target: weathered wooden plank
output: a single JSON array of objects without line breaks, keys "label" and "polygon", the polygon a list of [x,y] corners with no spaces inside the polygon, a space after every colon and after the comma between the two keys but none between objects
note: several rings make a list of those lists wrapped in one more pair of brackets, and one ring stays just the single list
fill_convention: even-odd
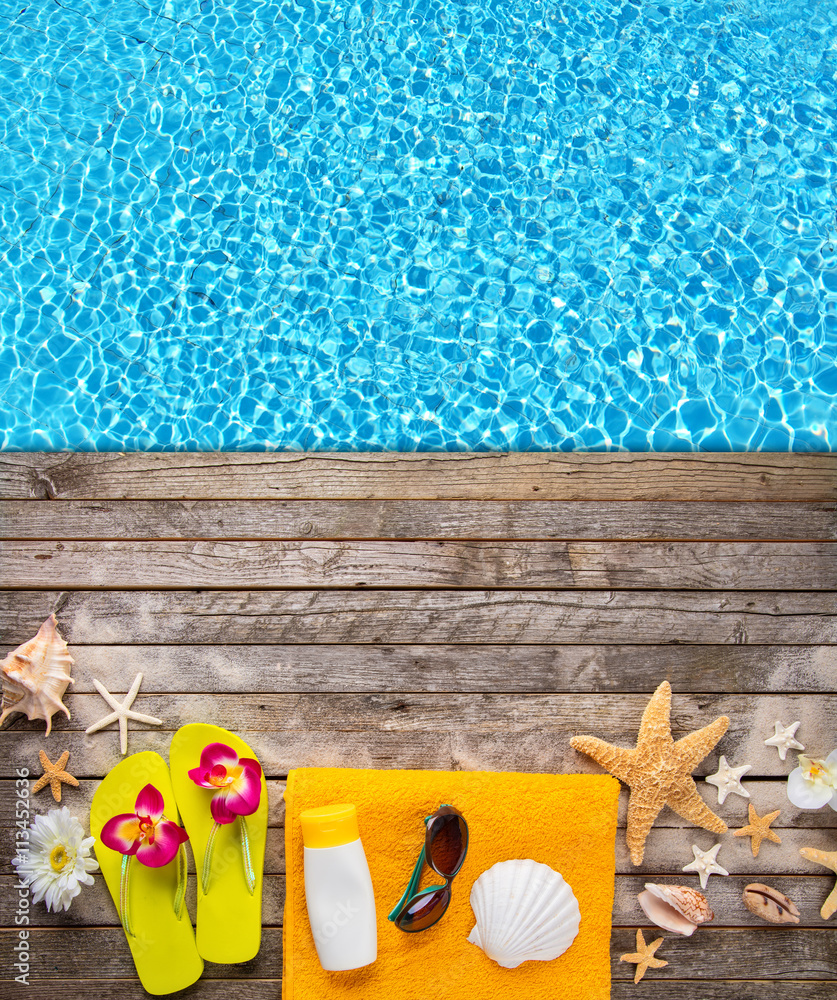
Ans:
[{"label": "weathered wooden plank", "polygon": [[[73,901],[69,911],[50,912],[42,905],[31,905],[28,910],[31,927],[102,926],[119,927],[119,917],[103,879],[94,877],[94,885],[86,888]],[[744,927],[765,927],[764,922],[746,909],[741,900],[743,888],[754,879],[750,876],[732,876],[722,878],[714,877],[706,891],[715,915],[714,926]],[[826,876],[782,876],[771,879],[770,884],[793,900],[801,912],[799,927],[833,927],[821,918],[819,910],[833,883],[833,879]],[[613,925],[619,927],[653,926],[640,908],[636,898],[648,880],[648,876],[618,875],[616,879],[613,915]],[[263,926],[268,927],[282,927],[285,896],[285,875],[267,875],[264,880],[263,899]],[[15,876],[0,876],[0,927],[13,927],[17,910],[18,896]],[[187,884],[186,904],[191,916],[195,913],[196,880],[192,877]],[[691,884],[692,876],[685,874],[682,880],[685,884]],[[467,893],[468,880],[466,875],[465,884]]]},{"label": "weathered wooden plank", "polygon": [[[765,921],[750,912],[741,901],[744,887],[756,880],[751,874],[726,877],[712,876],[705,890],[700,890],[700,886],[691,873],[675,872],[665,879],[665,884],[680,884],[692,886],[705,894],[715,915],[712,927],[766,927]],[[768,884],[789,897],[800,911],[800,927],[834,927],[834,923],[823,920],[820,910],[833,885],[833,878],[818,876],[770,876]],[[650,878],[646,875],[620,875],[616,877],[613,913],[613,927],[648,927],[654,935],[669,936],[648,919],[636,900]],[[646,940],[651,940],[646,932]]]},{"label": "weathered wooden plank", "polygon": [[[338,732],[330,728],[325,731],[293,732],[278,730],[267,733],[247,733],[247,739],[261,762],[268,777],[276,778],[287,774],[291,768],[306,766],[320,767],[339,766],[420,769],[458,769],[450,734],[436,735],[407,733]],[[78,777],[99,777],[109,772],[122,758],[117,733],[88,737],[81,733],[61,733],[59,742],[55,732],[46,740],[34,734],[0,733],[0,777],[14,777],[16,767],[37,767],[38,750],[69,751]],[[173,731],[139,726],[130,730],[128,752],[152,751],[167,757]],[[496,751],[492,754],[488,747],[467,747],[469,759],[482,759],[488,769],[515,768],[523,761],[523,753],[517,760],[508,757],[508,750],[498,739]],[[527,737],[517,736],[518,743],[526,744]],[[539,769],[533,761],[528,769],[533,772]],[[502,757],[513,762],[506,765],[499,762]],[[265,754],[271,748],[270,758]]]},{"label": "weathered wooden plank", "polygon": [[[837,952],[832,929],[781,928],[781,945],[777,944],[776,928],[728,929],[710,926],[700,927],[700,946],[691,938],[662,932],[665,939],[657,957],[668,961],[668,967],[653,971],[651,978],[662,980],[688,978],[698,980],[734,971],[743,978],[749,976],[776,980],[837,978]],[[614,981],[632,980],[637,966],[621,962],[619,955],[636,951],[636,933],[629,929],[614,929],[611,939],[612,976]]]},{"label": "weathered wooden plank", "polygon": [[[643,995],[655,1000],[670,1000],[674,989],[679,1000],[762,1000],[777,993],[776,983],[766,980],[674,980],[670,978],[656,982],[647,977],[642,982]],[[281,980],[249,978],[231,981],[203,979],[190,988],[188,996],[197,1000],[228,1000],[233,991],[237,1000],[262,1000],[266,997],[278,998],[281,994]],[[61,988],[61,1000],[87,1000],[91,997],[106,997],[110,1000],[147,1000],[148,995],[137,980],[74,979],[63,982]],[[781,1000],[834,1000],[834,981],[791,981],[783,979],[781,985]],[[32,1000],[55,1000],[55,986],[53,981],[32,979],[25,995]],[[636,985],[627,981],[617,981],[612,984],[610,1000],[636,1000]],[[560,1000],[561,994],[555,993],[555,1000]]]},{"label": "weathered wooden plank", "polygon": [[117,539],[367,539],[412,538],[456,539],[723,540],[837,540],[837,503],[805,503],[661,502],[601,501],[459,501],[455,500],[265,501],[82,501],[68,500],[58,504],[34,503],[30,500],[0,500],[0,539]]},{"label": "weathered wooden plank", "polygon": [[635,645],[627,649],[616,645],[435,645],[235,645],[183,646],[140,645],[89,646],[73,643],[74,693],[94,693],[92,678],[97,678],[110,690],[116,690],[129,677],[143,671],[143,693],[168,692],[173,677],[182,690],[218,693],[293,692],[563,692],[650,692],[666,677],[675,691],[725,691],[730,693],[827,692],[834,690],[837,673],[837,646]]},{"label": "weathered wooden plank", "polygon": [[[366,733],[370,744],[388,733],[411,734],[424,742],[451,733],[452,747],[483,749],[493,741],[505,749],[508,742],[525,741],[530,770],[557,771],[599,769],[569,747],[570,738],[581,731],[632,747],[649,695],[561,694],[237,694],[233,699],[223,694],[139,694],[134,709],[164,720],[160,733],[206,719],[267,746],[268,756],[261,758],[267,772],[278,777],[277,764],[300,747],[307,747],[312,732]],[[730,726],[717,749],[735,763],[750,762],[753,776],[780,776],[790,772],[793,757],[782,763],[775,749],[763,743],[773,732],[776,718],[805,721],[798,733],[801,741],[822,739],[819,734],[837,732],[837,695],[705,695],[679,694],[673,703],[672,726],[675,739],[700,728],[722,714],[730,717]],[[75,694],[65,696],[73,718],[55,716],[51,743],[65,745],[72,734],[83,738],[85,729],[111,711],[98,694]],[[0,742],[13,756],[29,752],[34,759],[44,739],[44,723],[18,714],[4,721]],[[86,740],[86,751],[74,759],[81,774],[94,777],[100,770],[83,770],[109,754],[117,732],[115,723],[111,733],[94,734]],[[698,768],[699,773],[712,774],[717,766],[714,752]],[[460,768],[471,771],[482,767],[481,755],[476,761],[459,757]],[[278,760],[269,745],[274,732],[283,752]],[[143,724],[135,724],[136,733],[150,732]],[[518,752],[511,760],[522,760]]]},{"label": "weathered wooden plank", "polygon": [[158,643],[549,643],[837,644],[837,602],[833,594],[793,592],[585,591],[525,592],[481,591],[167,591],[0,591],[0,642],[10,648],[32,635],[52,610],[58,615],[67,641],[101,644]]},{"label": "weathered wooden plank", "polygon": [[396,453],[64,453],[6,453],[0,456],[0,487],[3,498],[98,499],[401,499],[675,500],[824,502],[837,500],[837,457],[826,454],[756,453]]},{"label": "weathered wooden plank", "polygon": [[[447,722],[441,732],[337,729],[329,724],[325,729],[245,731],[246,737],[270,777],[277,778],[287,774],[290,769],[304,766],[462,770],[511,770],[530,773],[596,773],[596,766],[569,748],[569,739],[580,727],[564,730],[505,732],[452,732],[453,722]],[[0,732],[0,777],[12,777],[16,767],[35,767],[39,748],[56,751],[70,750],[78,777],[97,777],[106,773],[120,761],[118,732],[104,732],[88,737],[81,732],[55,732],[45,742],[42,734]],[[129,752],[151,750],[166,757],[173,731],[139,726],[130,730]],[[744,759],[732,737],[728,735],[718,749],[735,765]],[[632,745],[634,734],[623,733],[623,745]],[[703,766],[709,774],[715,767],[713,756]],[[776,764],[772,775],[778,777],[779,770]],[[607,735],[619,737],[611,731]]]},{"label": "weathered wooden plank", "polygon": [[0,541],[0,586],[7,589],[34,588],[246,588],[383,587],[560,589],[837,590],[837,542],[653,542],[529,541],[525,545],[511,541],[141,541],[64,541]]},{"label": "weathered wooden plank", "polygon": [[[642,995],[649,1000],[670,1000],[674,993],[678,1000],[764,1000],[772,996],[781,996],[782,1000],[833,1000],[834,982],[792,982],[782,978],[780,993],[775,982],[767,980],[698,980],[674,979],[670,978],[657,982],[650,978],[651,972],[642,982]],[[636,1000],[637,987],[630,981],[613,981],[611,989],[611,1000]],[[730,958],[725,962],[728,973],[737,971],[741,960],[746,960],[746,954],[742,959]],[[237,986],[235,991],[241,1000],[249,1000],[245,992]],[[713,964],[710,956],[706,961],[707,967]]]},{"label": "weathered wooden plank", "polygon": [[[837,829],[837,813],[829,809],[801,810],[791,804],[786,795],[786,781],[779,779],[761,779],[746,782],[753,803],[760,815],[781,807],[781,813],[773,825],[777,829]],[[81,778],[78,788],[64,788],[62,804],[68,805],[75,814],[81,816],[89,813],[93,795],[101,782],[98,778]],[[269,778],[268,783],[268,820],[271,827],[284,826],[285,812],[283,797],[285,784],[283,779]],[[0,827],[14,827],[17,822],[13,778],[2,778],[0,782]],[[670,810],[665,810],[655,823],[655,828],[683,829],[694,833],[694,826]],[[45,813],[56,804],[48,789],[27,799],[31,816]],[[725,814],[732,823],[745,814],[746,803],[741,799],[730,799],[730,812]],[[628,800],[626,791],[619,799],[618,822],[620,829],[625,829]],[[707,786],[700,784],[713,807],[718,808]],[[35,762],[31,778],[32,782],[40,773],[40,767]]]},{"label": "weathered wooden plank", "polygon": [[[700,948],[691,939],[668,934],[659,955],[670,963],[666,968],[654,970],[653,977],[661,981],[682,979],[709,980],[734,968],[739,975],[775,979],[810,980],[834,979],[837,975],[837,956],[831,930],[822,928],[782,928],[782,947],[777,947],[775,930],[771,928],[741,928],[735,929],[702,927]],[[30,933],[32,977],[40,981],[75,979],[94,973],[101,980],[132,978],[136,973],[121,927],[61,928],[35,928]],[[277,979],[281,976],[282,950],[281,929],[267,927],[263,932],[260,952],[253,961],[237,966],[207,964],[202,979],[237,980],[248,976]],[[619,954],[635,950],[635,932],[629,929],[617,929],[613,932],[611,950],[613,980],[624,981],[633,978],[632,967],[619,961]],[[3,957],[0,975],[8,976],[16,930],[2,930],[0,936]]]}]

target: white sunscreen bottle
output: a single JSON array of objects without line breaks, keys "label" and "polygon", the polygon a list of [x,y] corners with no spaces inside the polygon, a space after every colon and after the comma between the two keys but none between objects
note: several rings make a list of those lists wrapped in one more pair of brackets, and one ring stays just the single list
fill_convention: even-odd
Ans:
[{"label": "white sunscreen bottle", "polygon": [[377,934],[375,900],[368,864],[360,838],[356,809],[353,804],[340,804],[305,810],[300,815],[304,847],[304,879],[308,916],[319,960],[325,971],[346,971],[371,964],[377,958]]}]

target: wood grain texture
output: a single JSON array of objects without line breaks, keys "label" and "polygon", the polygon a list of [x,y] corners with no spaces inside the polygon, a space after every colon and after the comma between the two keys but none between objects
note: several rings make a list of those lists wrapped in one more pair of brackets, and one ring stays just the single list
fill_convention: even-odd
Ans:
[{"label": "wood grain texture", "polygon": [[[775,935],[757,928],[710,928],[700,928],[702,947],[696,948],[693,939],[667,935],[659,956],[670,962],[666,968],[653,971],[656,980],[711,979],[733,967],[742,978],[749,972],[760,979],[820,980],[837,978],[837,952],[834,948],[832,930],[822,928],[782,928],[782,947],[776,947]],[[56,981],[85,978],[93,973],[100,980],[132,978],[134,974],[133,962],[120,927],[79,928],[34,928],[30,934],[31,954],[38,957],[32,978]],[[280,928],[265,928],[260,951],[253,961],[237,966],[206,964],[202,981],[239,979],[245,977],[277,979],[281,977],[282,949]],[[633,978],[633,967],[619,961],[619,955],[635,948],[635,931],[617,928],[612,935],[611,955],[613,980],[624,981]],[[7,978],[15,932],[4,930],[0,932],[1,962],[0,975]],[[714,961],[707,963],[706,954],[714,955]]]},{"label": "wood grain texture", "polygon": [[[41,905],[29,907],[30,927],[75,927],[96,926],[119,927],[119,916],[103,879],[94,875],[94,885],[83,889],[68,911],[50,912]],[[706,890],[715,914],[713,926],[766,928],[765,922],[745,909],[741,898],[744,887],[754,880],[750,875],[724,877],[714,877]],[[801,913],[799,927],[830,927],[820,916],[819,910],[834,881],[825,876],[780,876],[770,880],[770,885],[784,893],[796,903]],[[637,903],[637,894],[643,891],[648,875],[618,875],[616,881],[612,920],[615,927],[653,927]],[[263,899],[263,926],[268,927],[282,927],[285,896],[285,875],[267,875],[264,880]],[[0,926],[13,926],[17,903],[14,876],[0,876]],[[196,880],[190,877],[187,884],[186,904],[191,916],[195,914]],[[682,877],[684,884],[695,884],[693,876],[687,874]],[[466,877],[465,884],[467,894],[469,884]]]},{"label": "wood grain texture", "polygon": [[[805,983],[783,979],[781,985],[781,994],[773,982],[766,980],[710,980],[690,981],[686,979],[654,981],[649,976],[642,980],[642,996],[648,1000],[670,1000],[673,994],[680,1000],[763,1000],[767,997],[780,995],[783,1000],[833,1000],[834,982],[809,981]],[[611,1000],[636,1000],[637,987],[630,981],[613,981],[611,991]],[[729,972],[737,971],[737,962],[731,958],[728,963]],[[249,1000],[245,995],[240,1000]]]},{"label": "wood grain texture", "polygon": [[[598,773],[595,766],[569,747],[569,738],[580,726],[565,730],[477,731],[451,731],[451,722],[443,732],[339,729],[330,724],[323,729],[247,731],[247,739],[272,778],[286,775],[290,769],[303,766],[464,770],[518,771],[525,773]],[[105,773],[120,760],[118,731],[113,729],[88,737],[78,732],[66,732],[50,737],[46,749],[70,750],[78,777],[94,777]],[[16,767],[33,767],[44,741],[42,734],[7,731],[0,733],[0,777],[12,777]],[[129,731],[129,753],[150,750],[166,756],[173,731],[139,725]],[[725,738],[718,751],[728,753],[731,763],[745,762],[734,733]],[[763,769],[777,778],[781,769],[768,760]],[[710,756],[700,770],[711,774],[716,757]],[[635,744],[636,730],[631,735],[626,732],[621,742],[626,746]]]},{"label": "wood grain texture", "polygon": [[[403,694],[240,694],[236,696],[178,693],[140,694],[134,703],[135,710],[164,720],[162,728],[133,723],[129,744],[136,750],[138,738],[165,739],[182,725],[212,719],[214,723],[242,735],[251,744],[268,775],[278,777],[303,764],[314,734],[329,734],[342,766],[367,766],[365,754],[354,759],[336,748],[351,732],[366,740],[366,752],[393,737],[402,745],[414,744],[413,754],[425,747],[432,759],[447,751],[462,770],[500,769],[525,771],[599,773],[600,767],[568,746],[572,737],[581,731],[623,746],[634,746],[648,695]],[[791,761],[781,762],[775,749],[764,744],[777,718],[806,721],[798,736],[819,739],[818,734],[837,732],[837,695],[678,695],[672,703],[672,731],[676,740],[722,716],[730,717],[730,726],[716,749],[695,770],[699,775],[712,774],[717,768],[717,753],[724,753],[730,761],[751,763],[753,777],[788,775]],[[55,717],[50,744],[82,749],[73,756],[77,777],[105,774],[117,725],[87,737],[83,731],[111,711],[98,693],[65,696],[73,718]],[[18,714],[4,721],[0,742],[10,760],[28,754],[33,761],[44,740],[44,723]],[[497,767],[499,757],[505,758],[505,766]],[[357,745],[345,744],[355,754]]]},{"label": "wood grain texture", "polygon": [[820,645],[837,643],[837,602],[833,594],[796,592],[584,591],[523,592],[481,591],[189,591],[19,591],[0,591],[0,643],[10,648],[34,634],[51,611],[56,613],[68,641],[101,644],[156,643],[610,643],[626,644],[675,643]]},{"label": "wood grain texture", "polygon": [[[649,975],[642,982],[642,995],[653,1000],[670,1000],[674,991],[679,1000],[765,1000],[766,996],[781,995],[781,1000],[834,1000],[834,981],[798,981],[782,980],[780,994],[775,984],[767,980],[674,980],[670,978],[655,982]],[[106,997],[110,1000],[147,1000],[148,995],[136,980],[104,980],[91,978],[63,983],[61,989],[61,1000],[88,1000],[92,997]],[[281,980],[252,978],[238,980],[235,985],[235,1000],[277,1000],[281,995]],[[229,983],[223,980],[202,979],[182,995],[194,1000],[229,1000],[231,991]],[[32,1000],[55,1000],[55,984],[50,979],[31,979],[25,995]],[[614,981],[610,993],[611,1000],[636,1000],[637,987],[630,981]],[[402,992],[403,1000],[423,1000],[423,992],[414,998]]]},{"label": "wood grain texture", "polygon": [[[736,975],[746,978],[749,974],[756,978],[785,979],[837,979],[837,956],[832,929],[781,928],[781,945],[777,946],[776,935],[762,929],[726,929],[709,925],[700,928],[700,947],[696,947],[693,939],[663,932],[664,942],[656,956],[669,962],[667,967],[653,971],[653,979],[711,979],[734,970]],[[637,950],[635,930],[615,929],[611,939],[612,976],[614,981],[632,980],[636,966],[619,961],[619,955]]]},{"label": "wood grain texture", "polygon": [[188,588],[409,588],[462,589],[466,588],[553,589],[837,590],[837,542],[657,542],[436,541],[73,541],[0,541],[0,586],[7,588],[145,588],[158,590]]},{"label": "wood grain texture", "polygon": [[[837,587],[833,552],[837,538],[837,456],[751,455],[8,455],[0,463],[0,537],[7,539],[0,569],[0,656],[30,636],[53,609],[75,657],[75,687],[66,699],[74,715],[45,740],[42,725],[15,716],[0,737],[0,856],[10,857],[16,836],[12,774],[18,765],[40,773],[36,752],[71,750],[70,771],[82,779],[79,788],[65,789],[63,802],[85,822],[98,780],[121,759],[116,730],[86,736],[82,729],[107,711],[91,678],[120,694],[140,670],[145,678],[136,708],[164,718],[164,727],[131,726],[129,749],[167,753],[173,730],[184,722],[209,719],[242,732],[266,767],[269,806],[263,948],[256,961],[241,967],[213,966],[188,994],[197,998],[278,996],[281,988],[281,927],[285,885],[283,777],[296,765],[601,773],[597,765],[569,748],[570,736],[584,732],[630,747],[649,694],[665,676],[675,687],[672,718],[675,736],[687,733],[725,712],[731,728],[696,777],[714,772],[720,752],[733,764],[754,764],[744,781],[760,814],[779,808],[780,845],[765,843],[754,860],[748,839],[708,834],[664,809],[648,839],[643,866],[631,865],[624,838],[628,792],[620,794],[612,948],[614,1000],[647,995],[681,1000],[832,999],[837,973],[834,928],[818,915],[833,878],[798,855],[802,845],[834,850],[837,812],[798,810],[787,801],[785,778],[794,765],[763,744],[777,719],[803,722],[798,735],[811,751],[828,752],[837,727]],[[100,876],[65,915],[37,911],[31,996],[140,998],[140,989],[114,909]],[[712,877],[706,891],[717,918],[692,939],[678,939],[648,925],[635,900],[645,881],[699,884],[682,866],[718,840],[729,878]],[[802,909],[802,926],[781,930],[758,921],[739,901],[748,881],[764,881],[787,893]],[[633,949],[637,925],[666,938],[660,953],[670,964],[635,987],[620,954]],[[715,789],[698,780],[701,795],[735,830],[746,823],[747,801],[733,795],[720,807]],[[0,927],[12,923],[16,902],[10,865],[0,875]],[[13,932],[4,931],[0,977],[8,978]],[[54,806],[48,790],[30,799],[33,814]]]},{"label": "wood grain texture", "polygon": [[834,502],[837,498],[837,457],[826,454],[755,453],[746,454],[558,453],[153,453],[6,453],[0,456],[0,496],[6,499],[393,499],[733,501]]},{"label": "wood grain texture", "polygon": [[71,652],[75,660],[73,693],[94,693],[93,677],[113,691],[138,672],[144,672],[143,693],[167,693],[175,676],[181,689],[211,693],[410,692],[574,692],[651,693],[663,677],[669,680],[675,692],[703,691],[736,693],[827,692],[834,690],[837,673],[837,646],[634,645],[629,648],[616,645],[261,645],[128,645],[90,646],[74,643]]},{"label": "wood grain texture", "polygon": [[752,541],[767,540],[804,541],[837,539],[837,503],[770,503],[614,501],[460,501],[454,500],[270,501],[175,501],[66,500],[57,505],[18,500],[0,500],[0,539],[74,539],[78,540],[175,539],[229,540],[234,539],[375,539],[416,538],[438,539],[727,540]]}]

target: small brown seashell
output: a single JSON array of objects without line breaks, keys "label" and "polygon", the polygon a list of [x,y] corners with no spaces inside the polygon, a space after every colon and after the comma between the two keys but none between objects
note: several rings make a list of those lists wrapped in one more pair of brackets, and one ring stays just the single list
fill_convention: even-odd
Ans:
[{"label": "small brown seashell", "polygon": [[651,921],[666,930],[687,936],[691,936],[699,924],[712,920],[715,913],[709,908],[706,898],[699,892],[690,887],[684,886],[646,883],[644,892],[638,895],[638,900],[643,910]]},{"label": "small brown seashell", "polygon": [[759,883],[753,883],[746,886],[743,892],[742,897],[744,904],[750,912],[767,921],[777,924],[791,923],[798,924],[800,914],[795,904],[785,895],[772,887]]}]

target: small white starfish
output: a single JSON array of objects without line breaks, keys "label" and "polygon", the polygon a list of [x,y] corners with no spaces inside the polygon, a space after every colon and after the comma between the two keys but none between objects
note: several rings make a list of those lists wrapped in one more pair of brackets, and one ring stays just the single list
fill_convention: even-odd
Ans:
[{"label": "small white starfish", "polygon": [[93,684],[103,698],[111,707],[114,711],[85,730],[86,734],[91,734],[118,720],[120,733],[120,744],[122,756],[127,753],[128,719],[152,725],[162,725],[162,720],[130,710],[139,690],[143,675],[138,673],[129,692],[121,703],[117,701],[97,679],[93,679]]},{"label": "small white starfish", "polygon": [[775,732],[774,736],[764,741],[765,745],[770,746],[775,746],[778,750],[779,756],[782,761],[786,760],[788,749],[793,749],[804,750],[804,746],[794,738],[797,730],[800,725],[800,721],[795,722],[786,728],[783,727],[781,721],[775,722]]},{"label": "small white starfish", "polygon": [[701,887],[705,889],[710,875],[717,874],[728,876],[729,872],[717,863],[717,855],[722,845],[718,843],[706,852],[700,850],[697,846],[692,845],[695,860],[683,868],[683,872],[694,871],[699,873]]},{"label": "small white starfish", "polygon": [[722,755],[719,762],[719,770],[713,775],[706,778],[706,782],[716,786],[718,790],[718,804],[723,804],[727,796],[731,793],[750,799],[750,793],[741,785],[740,778],[753,767],[749,764],[734,768],[728,765],[726,758]]}]

